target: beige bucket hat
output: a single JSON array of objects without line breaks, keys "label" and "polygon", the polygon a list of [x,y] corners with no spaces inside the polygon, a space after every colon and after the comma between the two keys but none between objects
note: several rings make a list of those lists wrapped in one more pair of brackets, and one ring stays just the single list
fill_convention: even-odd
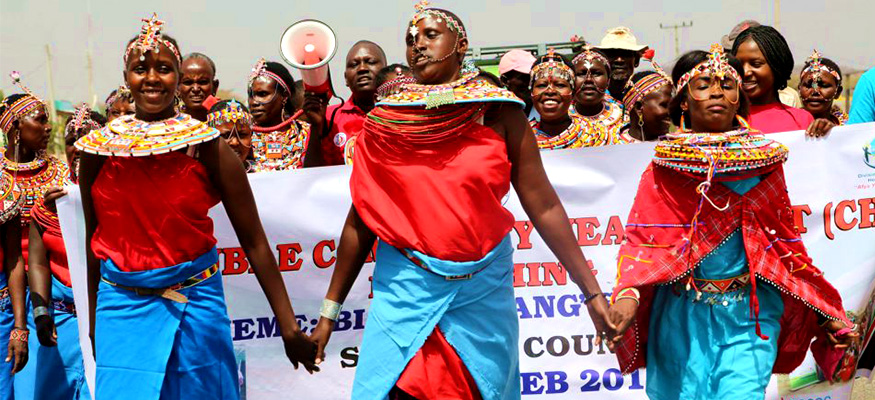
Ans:
[{"label": "beige bucket hat", "polygon": [[639,52],[648,49],[648,46],[638,44],[637,39],[630,29],[626,27],[621,26],[612,28],[606,31],[606,34],[597,48],[604,50],[609,49],[617,49],[634,51]]}]

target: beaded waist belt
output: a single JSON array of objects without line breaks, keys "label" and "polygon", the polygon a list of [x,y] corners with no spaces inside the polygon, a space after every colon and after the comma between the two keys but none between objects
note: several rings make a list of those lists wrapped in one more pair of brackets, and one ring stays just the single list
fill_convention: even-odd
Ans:
[{"label": "beaded waist belt", "polygon": [[443,278],[448,281],[452,281],[467,280],[472,278],[476,274],[480,272],[486,268],[488,264],[477,270],[473,272],[466,274],[448,276],[439,274],[431,269],[424,263],[407,249],[401,249],[402,254],[417,266],[427,271]]},{"label": "beaded waist belt", "polygon": [[175,302],[184,303],[188,302],[187,297],[177,291],[194,286],[204,281],[213,276],[217,273],[219,268],[218,262],[203,271],[181,282],[165,288],[145,288],[124,286],[108,280],[104,277],[100,277],[102,281],[114,287],[135,292],[139,295],[148,296],[155,296],[164,298]]},{"label": "beaded waist belt", "polygon": [[71,315],[76,316],[76,308],[74,303],[71,303],[60,300],[52,300],[52,307],[54,310],[64,312]]},{"label": "beaded waist belt", "polygon": [[745,274],[731,278],[714,280],[704,279],[694,279],[694,282],[697,288],[702,292],[719,294],[733,292],[741,289],[747,286],[750,282],[750,273],[745,273]]}]

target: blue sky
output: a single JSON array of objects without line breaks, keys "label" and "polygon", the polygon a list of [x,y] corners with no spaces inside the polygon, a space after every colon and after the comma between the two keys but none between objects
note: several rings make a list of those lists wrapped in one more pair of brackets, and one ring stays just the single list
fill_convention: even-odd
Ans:
[{"label": "blue sky", "polygon": [[[342,79],[343,59],[351,44],[360,39],[368,39],[383,45],[391,62],[403,62],[403,30],[413,11],[414,0],[353,1],[346,0],[174,1],[151,1],[65,0],[5,0],[0,3],[0,87],[6,93],[14,92],[7,74],[13,70],[21,70],[25,81],[38,95],[47,96],[47,72],[45,46],[49,45],[53,55],[52,70],[56,99],[90,102],[86,53],[90,36],[94,70],[94,90],[100,103],[122,80],[122,56],[124,44],[139,31],[140,19],[156,11],[166,23],[166,32],[177,38],[184,53],[196,51],[210,55],[216,62],[222,87],[243,96],[249,69],[260,56],[279,61],[278,46],[280,35],[288,25],[302,18],[320,19],[333,27],[339,39],[339,54],[331,63],[335,85],[341,95],[348,95]],[[670,31],[660,29],[659,25],[693,20],[694,26],[681,32],[681,50],[705,49],[743,19],[756,19],[767,24],[775,23],[775,1],[739,0],[734,1],[624,0],[595,1],[521,0],[435,0],[433,5],[455,11],[465,21],[473,47],[565,41],[574,34],[581,34],[589,41],[598,42],[606,29],[618,25],[630,26],[641,42],[656,49],[657,61],[670,65],[674,58],[674,42]],[[798,65],[816,48],[845,67],[864,69],[875,66],[875,52],[871,41],[875,36],[871,6],[860,0],[784,0],[780,2],[779,28],[789,41]],[[90,27],[87,11],[91,9]]]}]

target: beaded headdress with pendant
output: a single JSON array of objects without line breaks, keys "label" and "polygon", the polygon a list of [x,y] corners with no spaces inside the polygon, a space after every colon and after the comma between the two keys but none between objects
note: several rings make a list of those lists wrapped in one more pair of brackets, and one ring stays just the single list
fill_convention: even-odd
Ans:
[{"label": "beaded headdress with pendant", "polygon": [[561,55],[555,53],[554,49],[550,48],[547,54],[541,57],[541,62],[534,66],[531,71],[530,88],[531,89],[537,79],[545,77],[556,77],[564,79],[570,83],[573,88],[574,84],[574,71],[562,60]]},{"label": "beaded headdress with pendant", "polygon": [[[21,74],[17,71],[13,71],[10,75],[14,85],[21,89],[25,95],[10,104],[6,104],[7,106],[0,118],[0,130],[8,133],[14,121],[20,120],[29,116],[34,116],[41,110],[46,110],[46,103],[29,90],[21,81]],[[8,97],[2,101],[6,103],[10,101]]]},{"label": "beaded headdress with pendant", "polygon": [[841,85],[842,77],[836,70],[827,65],[822,62],[823,56],[815,49],[806,61],[805,68],[800,72],[800,77],[805,77],[807,74],[819,72],[826,72],[835,77],[839,86]]},{"label": "beaded headdress with pendant", "polygon": [[131,42],[126,49],[124,56],[124,62],[127,63],[130,53],[135,49],[140,50],[140,61],[144,60],[146,52],[151,51],[157,54],[160,45],[162,44],[172,51],[175,56],[177,61],[181,63],[181,56],[179,51],[175,45],[170,41],[163,38],[161,30],[165,22],[158,19],[157,14],[154,12],[151,18],[143,18],[142,20],[144,23],[141,29],[141,32],[134,41]]},{"label": "beaded headdress with pendant", "polygon": [[654,74],[650,74],[645,76],[633,84],[631,78],[628,82],[626,87],[627,91],[623,98],[623,103],[627,112],[633,108],[635,104],[654,92],[666,86],[672,86],[672,82],[671,78],[661,67],[655,60],[655,54],[649,51],[644,58],[649,60],[655,72]]},{"label": "beaded headdress with pendant", "polygon": [[726,57],[723,46],[716,43],[711,46],[707,59],[680,77],[677,83],[677,88],[680,89],[684,87],[695,77],[704,73],[708,73],[717,78],[722,79],[728,75],[738,83],[741,84],[741,78],[737,71],[730,65]]}]

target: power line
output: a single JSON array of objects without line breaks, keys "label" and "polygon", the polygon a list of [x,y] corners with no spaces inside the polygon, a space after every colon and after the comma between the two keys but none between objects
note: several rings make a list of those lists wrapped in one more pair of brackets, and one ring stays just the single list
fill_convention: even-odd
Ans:
[{"label": "power line", "polygon": [[675,46],[675,56],[676,60],[680,55],[679,34],[679,29],[685,28],[689,28],[693,26],[693,21],[689,21],[689,24],[685,21],[680,24],[666,25],[660,23],[660,29],[672,29],[673,31]]}]

